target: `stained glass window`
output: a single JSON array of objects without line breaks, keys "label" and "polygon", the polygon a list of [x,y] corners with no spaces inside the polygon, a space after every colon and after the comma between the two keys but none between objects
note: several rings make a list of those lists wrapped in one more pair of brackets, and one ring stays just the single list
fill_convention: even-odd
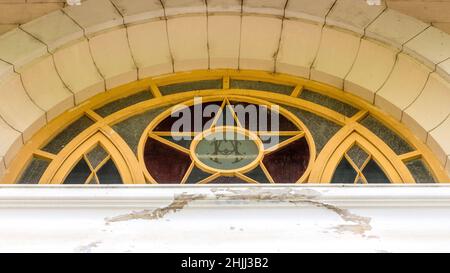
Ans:
[{"label": "stained glass window", "polygon": [[18,182],[20,184],[37,184],[47,168],[51,161],[36,157],[32,157],[31,161],[23,173],[21,177]]},{"label": "stained glass window", "polygon": [[85,154],[83,156],[69,173],[64,182],[64,184],[122,184],[122,179],[118,170],[114,162],[110,156],[100,144],[98,144],[91,150]]},{"label": "stained glass window", "polygon": [[46,145],[41,149],[44,151],[55,154],[59,153],[71,140],[94,123],[91,119],[86,116],[83,116],[68,126],[63,130]]},{"label": "stained glass window", "polygon": [[278,84],[269,82],[257,81],[243,80],[231,79],[230,82],[230,88],[243,89],[248,89],[266,91],[282,94],[286,95],[290,95],[293,91],[295,88],[295,86],[293,86]]},{"label": "stained glass window", "polygon": [[[217,183],[221,181],[252,183],[295,183],[300,179],[306,170],[310,159],[309,145],[302,129],[286,116],[278,112],[279,108],[271,109],[267,106],[224,99],[206,103],[200,106],[195,105],[174,111],[175,115],[169,115],[154,127],[145,145],[144,158],[147,170],[156,183],[178,183],[182,181],[187,184],[198,183]],[[200,127],[190,126],[176,127],[180,130],[174,132],[174,124],[180,120],[177,111],[182,112],[186,111],[188,117],[193,121],[201,122]],[[200,107],[200,111],[210,108],[210,114],[199,118],[195,116],[195,107]],[[211,180],[212,175],[219,176]],[[245,126],[249,124],[255,126]]]},{"label": "stained glass window", "polygon": [[381,168],[378,164],[372,157],[372,156],[359,146],[360,145],[355,144],[346,152],[344,156],[341,160],[334,173],[331,183],[359,184],[376,183],[390,183],[389,179]]}]

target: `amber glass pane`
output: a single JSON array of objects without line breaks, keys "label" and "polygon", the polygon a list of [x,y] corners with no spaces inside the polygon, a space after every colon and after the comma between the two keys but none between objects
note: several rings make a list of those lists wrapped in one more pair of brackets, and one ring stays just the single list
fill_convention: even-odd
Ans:
[{"label": "amber glass pane", "polygon": [[268,155],[264,158],[263,162],[273,179],[277,183],[293,183],[297,182],[299,178],[303,175],[308,165],[310,154],[309,147],[304,137],[300,139],[295,141],[277,151],[274,152]]},{"label": "amber glass pane", "polygon": [[159,183],[169,183],[173,184],[181,182],[191,162],[189,155],[181,152],[171,147],[149,137],[145,146],[144,153],[144,159],[147,169],[153,178]]}]

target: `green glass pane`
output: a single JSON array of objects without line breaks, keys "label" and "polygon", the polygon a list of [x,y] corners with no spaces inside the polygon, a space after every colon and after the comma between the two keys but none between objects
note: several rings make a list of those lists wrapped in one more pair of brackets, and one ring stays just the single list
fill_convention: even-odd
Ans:
[{"label": "green glass pane", "polygon": [[91,171],[88,165],[84,159],[83,157],[72,170],[66,178],[64,182],[64,184],[84,184],[90,175]]},{"label": "green glass pane", "polygon": [[25,170],[20,178],[17,183],[20,184],[37,184],[47,168],[50,163],[50,161],[35,157],[33,157],[31,161]]},{"label": "green glass pane", "polygon": [[356,114],[356,113],[360,110],[348,104],[327,96],[308,90],[303,90],[300,95],[299,97],[305,100],[315,103],[333,110],[344,115],[348,117],[350,117]]},{"label": "green glass pane", "polygon": [[108,156],[108,154],[103,148],[101,145],[97,145],[95,148],[88,153],[86,155],[89,161],[89,162],[94,169]]},{"label": "green glass pane", "polygon": [[257,81],[241,80],[237,80],[231,79],[230,82],[230,88],[235,89],[249,89],[254,90],[267,91],[286,95],[290,95],[292,93],[295,88],[295,86],[284,85],[267,82]]},{"label": "green glass pane", "polygon": [[119,99],[109,103],[95,110],[96,113],[103,117],[105,117],[109,115],[125,108],[143,101],[151,99],[153,97],[150,91],[146,90],[129,96],[124,98]]},{"label": "green glass pane", "polygon": [[207,173],[198,168],[199,167],[194,166],[188,178],[185,183],[188,184],[193,184],[197,183],[210,176],[212,175],[209,173]]},{"label": "green glass pane", "polygon": [[216,132],[206,136],[204,139],[200,140],[195,149],[196,156],[201,162],[212,168],[223,170],[229,170],[241,168],[253,162],[259,154],[259,149],[255,141],[237,132],[229,131],[223,132]]},{"label": "green glass pane", "polygon": [[259,183],[269,184],[270,182],[264,172],[259,165],[256,168],[244,174],[247,176],[250,178],[251,178]]},{"label": "green glass pane", "polygon": [[222,89],[223,87],[223,83],[222,79],[217,79],[219,80],[207,80],[191,82],[186,82],[168,85],[163,86],[159,86],[159,89],[162,95],[167,95],[190,91],[199,90],[218,89]]},{"label": "green glass pane", "polygon": [[103,165],[97,173],[97,175],[100,184],[122,184],[122,179],[112,159],[111,159],[104,165]]},{"label": "green glass pane", "polygon": [[363,167],[362,166],[369,156],[364,150],[357,145],[354,145],[348,152],[347,150],[347,154],[358,167],[359,168]]},{"label": "green glass pane", "polygon": [[249,183],[237,177],[231,177],[221,176],[207,183],[210,184],[246,184]]},{"label": "green glass pane", "polygon": [[85,116],[83,116],[71,124],[67,127],[48,143],[42,150],[53,154],[57,154],[73,139],[78,135],[85,130],[90,126],[94,124],[92,120]]},{"label": "green glass pane", "polygon": [[137,153],[137,147],[140,139],[144,131],[151,121],[160,114],[171,106],[166,106],[168,107],[163,107],[150,110],[146,112],[129,118],[125,120],[113,125],[112,127],[124,140],[129,146],[134,153]]},{"label": "green glass pane", "polygon": [[405,164],[413,176],[415,180],[416,183],[434,183],[436,182],[431,172],[422,159],[416,159],[405,163]]},{"label": "green glass pane", "polygon": [[382,184],[386,183],[390,183],[389,179],[388,178],[383,171],[379,166],[374,160],[370,160],[369,162],[363,170],[362,172],[364,175],[368,183],[382,183]]},{"label": "green glass pane", "polygon": [[395,153],[399,155],[413,151],[413,148],[404,140],[394,132],[384,125],[379,121],[373,117],[374,116],[369,115],[361,121],[362,126],[363,125],[371,131],[386,143]]},{"label": "green glass pane", "polygon": [[328,141],[343,127],[331,121],[310,112],[292,107],[288,106],[282,106],[284,107],[300,119],[310,131],[313,137],[316,147],[317,154],[319,154],[323,148],[328,142]]},{"label": "green glass pane", "polygon": [[357,173],[352,166],[347,160],[344,156],[336,169],[332,179],[331,183],[335,183],[352,184],[354,183]]}]

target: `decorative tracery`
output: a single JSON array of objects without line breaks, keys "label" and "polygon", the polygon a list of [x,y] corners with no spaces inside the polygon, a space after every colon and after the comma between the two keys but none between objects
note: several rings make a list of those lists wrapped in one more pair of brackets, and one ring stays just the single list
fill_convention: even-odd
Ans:
[{"label": "decorative tracery", "polygon": [[[21,183],[109,184],[113,183],[206,184],[241,183],[402,183],[447,182],[448,178],[426,146],[414,138],[407,129],[369,104],[333,88],[289,76],[240,71],[199,71],[144,80],[99,95],[90,102],[64,114],[39,132],[25,147],[13,163],[5,180]],[[189,116],[191,122],[183,124],[180,118]],[[251,119],[249,109],[253,109],[258,119]],[[200,110],[202,116],[195,116],[196,110]]]}]

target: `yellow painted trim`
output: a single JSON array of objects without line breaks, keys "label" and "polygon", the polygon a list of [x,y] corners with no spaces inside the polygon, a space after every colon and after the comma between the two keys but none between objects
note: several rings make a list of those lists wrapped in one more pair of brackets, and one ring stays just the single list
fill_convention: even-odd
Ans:
[{"label": "yellow painted trim", "polygon": [[[164,96],[159,91],[159,86],[169,84],[202,80],[222,79],[224,83],[223,88],[219,93],[222,98],[234,97],[238,100],[250,100],[254,103],[264,102],[268,105],[275,103],[283,104],[312,112],[336,123],[344,126],[324,148],[318,157],[311,155],[309,170],[300,182],[313,181],[318,177],[317,170],[322,169],[322,176],[326,162],[324,154],[331,155],[351,132],[356,131],[376,147],[384,156],[389,155],[388,160],[389,164],[394,165],[399,175],[403,180],[410,179],[411,175],[402,161],[407,161],[419,157],[423,159],[437,181],[442,182],[450,182],[450,180],[442,166],[427,146],[416,138],[406,127],[371,104],[349,93],[324,84],[288,75],[257,71],[235,70],[198,70],[200,71],[183,72],[149,78],[130,83],[107,91],[97,95],[57,117],[40,130],[25,144],[11,164],[8,169],[1,183],[14,183],[20,176],[34,155],[53,160],[40,182],[48,183],[50,177],[49,173],[57,171],[64,164],[71,165],[66,162],[75,150],[100,131],[107,139],[112,148],[116,149],[124,161],[117,167],[128,169],[133,183],[145,183],[148,177],[144,178],[144,172],[141,164],[134,154],[125,142],[110,126],[128,118],[153,108],[175,104],[190,100],[196,96],[212,99],[217,98],[218,90],[201,90],[185,92]],[[404,138],[415,150],[411,153],[399,156],[393,153],[390,148],[371,132],[356,123],[368,114],[372,115],[386,126]],[[58,155],[46,154],[40,150],[48,141],[52,139],[69,124],[83,115],[86,115],[97,122],[74,138]],[[303,88],[314,91],[347,103],[362,110],[354,116],[349,118],[330,109],[299,98],[298,95]],[[254,80],[295,86],[292,96],[263,91],[239,89],[229,89],[229,82],[233,79]],[[96,114],[94,110],[108,103],[144,90],[148,90],[154,95],[153,99],[141,102],[121,110],[104,118]],[[305,135],[310,146],[315,144],[306,127],[300,123],[300,128],[305,128]],[[288,116],[298,119],[290,113],[284,110]],[[162,132],[152,132],[157,136]]]}]

